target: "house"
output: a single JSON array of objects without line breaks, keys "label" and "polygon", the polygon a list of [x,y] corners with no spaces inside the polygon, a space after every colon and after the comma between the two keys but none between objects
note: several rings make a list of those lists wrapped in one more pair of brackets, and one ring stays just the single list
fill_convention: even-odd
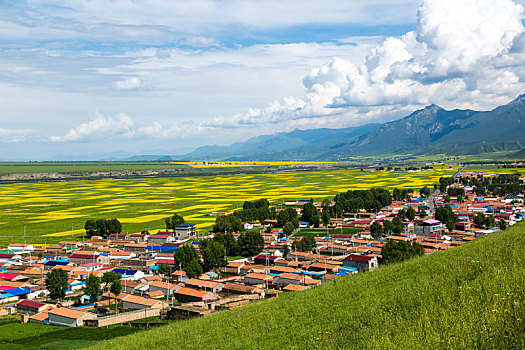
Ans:
[{"label": "house", "polygon": [[265,254],[261,254],[254,257],[254,263],[266,266],[270,265],[274,265],[275,260],[279,257]]},{"label": "house", "polygon": [[211,291],[215,293],[221,291],[225,284],[217,282],[209,281],[207,281],[193,278],[185,282],[185,287],[194,289],[199,290]]},{"label": "house", "polygon": [[160,309],[164,307],[164,303],[162,301],[145,298],[140,296],[133,295],[129,295],[122,299],[123,307],[125,309],[138,309],[155,308]]},{"label": "house", "polygon": [[196,226],[193,224],[189,223],[186,223],[175,226],[175,235],[178,240],[186,239],[187,238],[191,236],[195,236],[196,234]]},{"label": "house", "polygon": [[425,236],[431,233],[439,232],[443,226],[443,225],[440,221],[432,219],[428,219],[414,224],[414,233],[418,236]]},{"label": "house", "polygon": [[78,266],[80,267],[86,271],[97,271],[99,270],[103,267],[103,263],[93,262],[92,263],[82,264]]},{"label": "house", "polygon": [[302,285],[316,285],[320,283],[320,280],[316,280],[309,277],[304,274],[292,273],[283,273],[273,278],[273,283],[282,286],[286,286],[291,284]]},{"label": "house", "polygon": [[229,262],[226,267],[223,268],[223,272],[226,273],[238,275],[242,274],[241,273],[241,268],[245,266],[245,262]]},{"label": "house", "polygon": [[222,289],[221,293],[228,295],[250,294],[254,294],[259,292],[260,290],[255,287],[234,283],[226,283]]},{"label": "house", "polygon": [[281,290],[289,292],[294,291],[299,291],[304,289],[308,287],[305,285],[290,284],[288,285],[287,285]]},{"label": "house", "polygon": [[43,311],[53,307],[53,306],[48,304],[30,300],[21,300],[16,306],[17,312],[20,313],[26,314],[30,316],[35,315]]},{"label": "house", "polygon": [[83,253],[73,253],[69,258],[70,263],[77,264],[75,265],[80,265],[92,263],[101,263],[102,261],[102,256],[97,252],[87,252]]},{"label": "house", "polygon": [[163,235],[155,234],[157,235],[153,235],[149,236],[148,240],[148,244],[151,245],[157,245],[155,244],[161,245],[159,244],[174,242],[174,240],[173,236],[169,235]]},{"label": "house", "polygon": [[149,293],[160,291],[165,295],[172,295],[177,289],[181,288],[181,287],[175,284],[159,281],[152,281],[154,282],[149,283]]},{"label": "house", "polygon": [[369,256],[356,254],[351,254],[343,259],[343,266],[346,268],[355,268],[361,271],[367,271],[374,268],[378,266],[378,261],[377,257],[373,256]]},{"label": "house", "polygon": [[49,324],[51,325],[73,327],[79,327],[83,326],[83,321],[87,319],[91,319],[96,318],[95,314],[88,312],[70,309],[69,308],[59,307],[48,311]]},{"label": "house", "polygon": [[47,311],[48,310],[36,314],[29,318],[29,322],[32,323],[46,324],[48,323],[49,315]]},{"label": "house", "polygon": [[273,282],[273,277],[269,275],[265,274],[257,273],[248,273],[244,278],[244,283],[250,285],[265,284],[267,280],[269,284]]},{"label": "house", "polygon": [[209,292],[202,290],[197,290],[190,288],[183,287],[174,292],[174,296],[178,302],[184,303],[204,301],[214,301],[218,299],[218,297],[215,293]]}]

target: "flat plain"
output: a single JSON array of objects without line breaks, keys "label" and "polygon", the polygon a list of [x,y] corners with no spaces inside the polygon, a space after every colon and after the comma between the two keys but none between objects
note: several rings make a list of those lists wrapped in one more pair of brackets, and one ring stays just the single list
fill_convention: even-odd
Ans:
[{"label": "flat plain", "polygon": [[201,231],[209,230],[216,219],[207,214],[216,211],[232,211],[241,207],[244,201],[267,198],[274,206],[287,200],[332,198],[336,193],[354,189],[366,189],[377,186],[419,189],[424,186],[436,183],[441,176],[451,176],[456,170],[445,170],[386,172],[351,170],[307,172],[286,172],[275,174],[255,174],[215,176],[199,176],[111,180],[85,180],[81,181],[16,183],[0,185],[0,244],[5,245],[9,242],[47,244],[82,236],[85,221],[90,218],[118,218],[123,225],[123,232],[136,233],[147,229],[154,231],[164,228],[164,218],[179,212],[189,222],[196,224]]}]

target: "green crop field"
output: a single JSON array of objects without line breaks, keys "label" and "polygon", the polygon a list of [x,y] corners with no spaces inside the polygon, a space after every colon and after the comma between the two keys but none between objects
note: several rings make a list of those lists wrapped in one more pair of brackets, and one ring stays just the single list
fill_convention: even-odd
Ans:
[{"label": "green crop field", "polygon": [[123,223],[123,232],[136,233],[146,229],[156,230],[165,228],[163,219],[176,212],[184,216],[187,222],[195,223],[200,230],[209,230],[216,219],[207,215],[214,211],[231,211],[241,207],[244,201],[266,198],[274,205],[290,200],[314,198],[320,200],[350,189],[366,189],[377,186],[421,189],[425,185],[436,183],[441,176],[451,176],[455,170],[439,170],[415,172],[362,172],[357,170],[320,172],[295,172],[291,173],[180,177],[144,179],[19,183],[0,185],[0,245],[14,241],[41,244],[55,243],[61,240],[79,237],[84,234],[84,222],[90,218],[117,218]]},{"label": "green crop field", "polygon": [[0,162],[0,174],[29,173],[45,173],[56,172],[60,173],[73,172],[117,171],[130,170],[150,170],[173,169],[190,169],[189,166],[182,164],[177,164],[166,162],[30,162],[12,163]]},{"label": "green crop field", "polygon": [[282,294],[278,298],[196,319],[185,321],[162,328],[98,343],[93,348],[100,349],[309,349],[524,349],[525,343],[525,225],[519,224],[509,230],[496,232],[456,248],[400,263],[381,267],[373,271],[339,279],[324,285],[300,292]]}]

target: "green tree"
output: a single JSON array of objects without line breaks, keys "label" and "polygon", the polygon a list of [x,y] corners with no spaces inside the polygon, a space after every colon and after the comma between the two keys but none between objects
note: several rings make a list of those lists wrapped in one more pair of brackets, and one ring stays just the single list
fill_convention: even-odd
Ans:
[{"label": "green tree", "polygon": [[449,205],[445,205],[445,206],[438,207],[436,210],[435,217],[436,220],[440,221],[444,224],[445,224],[450,221],[453,221],[454,223],[458,222],[459,218],[457,214],[454,213],[452,209]]},{"label": "green tree", "polygon": [[446,203],[450,203],[451,199],[449,195],[447,195],[449,194],[445,195],[444,200]]},{"label": "green tree", "polygon": [[289,223],[286,223],[283,229],[283,232],[284,236],[288,237],[289,236],[293,233],[295,229],[294,225],[290,222],[287,222]]},{"label": "green tree", "polygon": [[455,223],[457,222],[451,219],[449,219],[445,224],[446,227],[449,232],[452,232],[455,228]]},{"label": "green tree", "polygon": [[60,268],[53,269],[46,275],[45,284],[49,292],[50,297],[55,300],[59,300],[63,299],[68,288],[68,276],[67,272]]},{"label": "green tree", "polygon": [[203,271],[202,267],[198,260],[194,259],[184,268],[182,269],[186,272],[186,276],[189,278],[193,278],[198,277],[202,275]]},{"label": "green tree", "polygon": [[158,273],[168,278],[171,276],[172,271],[172,267],[170,264],[166,263],[162,263],[158,265]]},{"label": "green tree", "polygon": [[457,200],[459,203],[463,203],[464,199],[463,201],[463,197],[461,194],[457,196]]},{"label": "green tree", "polygon": [[179,246],[177,251],[174,255],[174,261],[176,266],[177,266],[181,265],[183,270],[188,266],[189,266],[191,262],[195,260],[199,263],[199,256],[196,250],[193,246],[189,245],[183,245]]},{"label": "green tree", "polygon": [[228,215],[226,216],[218,216],[216,219],[215,225],[213,227],[213,231],[216,232],[238,232],[242,230],[242,224],[241,219],[234,215]]},{"label": "green tree", "polygon": [[239,236],[238,241],[242,249],[242,252],[250,256],[254,256],[260,253],[264,247],[264,240],[262,236],[259,232],[252,231],[248,231],[243,233]]},{"label": "green tree", "polygon": [[90,301],[94,303],[94,302],[98,301],[99,297],[101,293],[101,287],[100,280],[96,275],[92,274],[91,274],[87,277],[86,281],[84,293],[90,297]]},{"label": "green tree", "polygon": [[121,275],[116,273],[113,271],[109,271],[104,273],[101,279],[101,281],[104,286],[104,290],[108,291],[113,294],[115,295],[115,305],[117,305],[117,296],[121,293],[122,289],[121,279]]},{"label": "green tree", "polygon": [[419,212],[419,217],[421,218],[425,218],[427,214],[425,210],[424,209],[420,209]]},{"label": "green tree", "polygon": [[392,233],[393,229],[393,225],[391,221],[389,221],[387,220],[383,222],[383,234],[387,235]]},{"label": "green tree", "polygon": [[414,220],[416,216],[416,212],[414,208],[410,206],[407,210],[406,212],[406,216],[408,220],[412,221]]},{"label": "green tree", "polygon": [[474,217],[473,221],[476,225],[481,226],[485,226],[486,222],[487,222],[487,218],[484,213],[477,213]]},{"label": "green tree", "polygon": [[507,226],[507,224],[505,220],[504,219],[500,219],[499,222],[499,226],[500,230],[506,230]]},{"label": "green tree", "polygon": [[429,197],[431,193],[430,189],[427,186],[423,187],[420,191],[420,196],[426,198],[428,198]]},{"label": "green tree", "polygon": [[219,243],[213,240],[207,243],[205,248],[202,250],[202,254],[204,266],[205,270],[212,270],[218,267],[226,266],[226,261],[224,258],[225,252],[225,248]]},{"label": "green tree", "polygon": [[393,224],[392,230],[395,234],[399,234],[403,232],[404,230],[404,226],[403,222],[400,218],[396,216],[392,221],[392,226]]},{"label": "green tree", "polygon": [[325,207],[325,208],[322,213],[322,221],[324,226],[327,227],[330,223],[330,218],[331,220],[330,213],[328,207]]},{"label": "green tree", "polygon": [[290,252],[290,250],[288,244],[285,243],[283,246],[283,257],[286,258],[286,257]]},{"label": "green tree", "polygon": [[236,240],[231,232],[226,233],[222,232],[219,232],[212,238],[226,248],[226,255],[229,256],[235,256],[240,254],[240,246]]},{"label": "green tree", "polygon": [[89,238],[90,238],[95,235],[96,235],[97,230],[97,226],[95,220],[89,219],[88,219],[85,224],[84,228],[86,232],[86,236]]},{"label": "green tree", "polygon": [[371,223],[370,230],[372,237],[376,238],[380,236],[383,231],[383,227],[381,225],[378,221],[374,221],[372,224]]},{"label": "green tree", "polygon": [[415,242],[410,242],[389,240],[382,248],[381,253],[384,263],[387,264],[405,261],[411,258],[423,255],[424,253],[424,249],[419,243]]},{"label": "green tree", "polygon": [[495,219],[493,215],[489,215],[491,216],[487,216],[485,220],[485,226],[491,228],[489,227],[494,227],[496,224]]},{"label": "green tree", "polygon": [[186,223],[184,217],[176,213],[171,217],[169,217],[165,219],[166,229],[173,230],[174,230],[176,226]]}]

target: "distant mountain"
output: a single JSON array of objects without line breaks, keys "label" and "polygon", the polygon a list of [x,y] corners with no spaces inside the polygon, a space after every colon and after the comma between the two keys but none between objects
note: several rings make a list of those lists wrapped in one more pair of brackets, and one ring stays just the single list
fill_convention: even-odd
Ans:
[{"label": "distant mountain", "polygon": [[252,138],[244,142],[235,143],[229,146],[207,146],[201,147],[190,153],[185,155],[184,158],[194,160],[204,161],[211,160],[310,160],[315,158],[334,149],[338,149],[355,141],[358,137],[367,133],[381,126],[381,124],[368,124],[363,126],[340,129],[330,129],[296,130],[291,132],[260,136]]},{"label": "distant mountain", "polygon": [[245,142],[234,143],[230,146],[209,146],[201,147],[183,157],[194,160],[320,160],[335,160],[355,156],[386,156],[402,154],[435,154],[442,153],[451,155],[475,154],[507,150],[522,150],[525,146],[525,94],[510,103],[490,111],[454,110],[448,111],[436,105],[431,105],[404,118],[380,125],[370,124],[359,127],[340,129],[297,130],[292,132],[255,137]]}]

